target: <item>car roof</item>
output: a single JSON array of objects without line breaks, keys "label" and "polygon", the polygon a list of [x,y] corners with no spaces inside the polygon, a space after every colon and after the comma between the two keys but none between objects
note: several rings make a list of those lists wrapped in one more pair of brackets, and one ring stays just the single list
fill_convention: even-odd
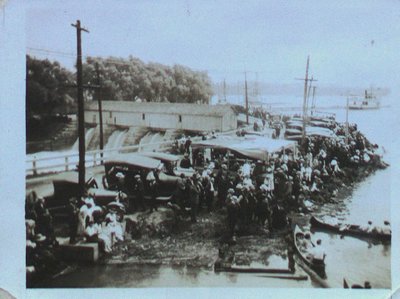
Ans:
[{"label": "car roof", "polygon": [[104,164],[107,166],[115,164],[120,164],[128,166],[137,167],[148,169],[152,169],[159,168],[161,163],[160,161],[152,158],[143,156],[136,153],[131,153],[127,154],[120,154],[113,157],[107,160]]},{"label": "car roof", "polygon": [[180,158],[177,156],[172,154],[161,152],[138,152],[137,154],[159,160],[163,161],[172,162],[178,161]]}]

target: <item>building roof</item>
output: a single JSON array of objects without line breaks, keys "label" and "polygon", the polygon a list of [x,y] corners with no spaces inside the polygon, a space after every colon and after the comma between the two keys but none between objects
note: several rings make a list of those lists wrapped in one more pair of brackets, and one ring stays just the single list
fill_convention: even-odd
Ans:
[{"label": "building roof", "polygon": [[[125,101],[102,101],[102,107],[103,111],[124,112],[149,113],[172,114],[181,115],[193,115],[216,116],[222,116],[228,113],[232,113],[233,111],[230,105],[214,105],[198,104],[176,103],[170,103],[148,102],[140,103]],[[85,110],[87,111],[98,110],[98,105],[96,100],[91,102],[86,102]]]}]

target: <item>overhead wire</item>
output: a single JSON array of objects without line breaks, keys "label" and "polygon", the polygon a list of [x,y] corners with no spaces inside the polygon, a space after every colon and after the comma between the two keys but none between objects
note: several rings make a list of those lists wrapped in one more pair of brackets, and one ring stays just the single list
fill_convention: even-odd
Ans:
[{"label": "overhead wire", "polygon": [[[72,58],[76,59],[76,54],[72,53],[65,52],[45,49],[41,48],[27,47],[28,53],[36,53],[43,56],[47,58],[50,56],[62,57],[67,58]],[[190,68],[190,69],[201,72],[210,72],[224,74],[244,74],[245,72],[250,73],[263,73],[263,71],[247,70],[246,71],[242,70],[232,70],[226,71],[228,70],[212,69],[202,69]],[[92,55],[83,55],[82,58],[86,59],[101,58],[103,62],[111,64],[129,66],[133,65],[131,63],[118,60],[117,61],[118,57],[108,58]],[[126,59],[125,57],[120,59]]]}]

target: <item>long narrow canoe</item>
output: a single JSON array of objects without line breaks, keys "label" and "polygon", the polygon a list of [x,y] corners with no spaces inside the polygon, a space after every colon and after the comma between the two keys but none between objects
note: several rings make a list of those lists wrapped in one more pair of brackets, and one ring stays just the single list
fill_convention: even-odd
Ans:
[{"label": "long narrow canoe", "polygon": [[246,273],[263,273],[282,274],[292,274],[292,272],[290,269],[272,268],[258,268],[243,266],[231,266],[229,267],[220,267],[216,269],[216,271],[221,272],[225,272]]},{"label": "long narrow canoe", "polygon": [[314,216],[312,216],[310,220],[310,224],[315,227],[317,227],[331,231],[339,234],[352,236],[365,237],[374,239],[382,241],[391,241],[391,234],[386,234],[382,232],[376,231],[372,231],[370,232],[362,229],[359,225],[354,225],[336,224],[331,224],[327,223],[320,219]]},{"label": "long narrow canoe", "polygon": [[343,280],[343,288],[348,289],[350,288],[345,278]]},{"label": "long narrow canoe", "polygon": [[325,268],[325,264],[324,261],[320,260],[313,259],[313,258],[310,254],[306,253],[303,252],[300,248],[300,240],[304,239],[305,235],[303,231],[296,225],[294,229],[294,243],[295,249],[298,254],[303,262],[312,270],[322,278],[326,278]]},{"label": "long narrow canoe", "polygon": [[352,284],[350,288],[350,286],[348,282],[347,282],[345,278],[343,280],[343,288],[348,289],[371,289],[371,284],[370,286],[369,282],[364,282],[364,286],[357,284]]}]

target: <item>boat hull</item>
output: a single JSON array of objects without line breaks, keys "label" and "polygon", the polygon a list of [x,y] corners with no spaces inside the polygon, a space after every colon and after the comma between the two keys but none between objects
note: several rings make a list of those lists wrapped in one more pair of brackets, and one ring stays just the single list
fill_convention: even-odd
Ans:
[{"label": "boat hull", "polygon": [[296,225],[294,231],[294,239],[293,237],[294,242],[294,246],[297,253],[303,262],[312,270],[319,276],[324,279],[326,278],[325,265],[326,264],[322,261],[316,261],[311,258],[310,258],[300,250],[298,242],[298,238],[305,235],[303,231]]},{"label": "boat hull", "polygon": [[351,106],[349,106],[349,109],[352,110],[376,110],[380,108],[379,106],[373,107],[369,106],[369,107]]},{"label": "boat hull", "polygon": [[378,233],[367,232],[360,229],[357,229],[357,226],[353,225],[351,225],[349,229],[345,229],[341,230],[339,225],[332,225],[324,222],[320,219],[314,216],[312,216],[310,220],[310,223],[313,227],[317,227],[325,229],[339,234],[352,236],[359,237],[363,237],[370,238],[381,241],[391,241],[391,235]]}]

